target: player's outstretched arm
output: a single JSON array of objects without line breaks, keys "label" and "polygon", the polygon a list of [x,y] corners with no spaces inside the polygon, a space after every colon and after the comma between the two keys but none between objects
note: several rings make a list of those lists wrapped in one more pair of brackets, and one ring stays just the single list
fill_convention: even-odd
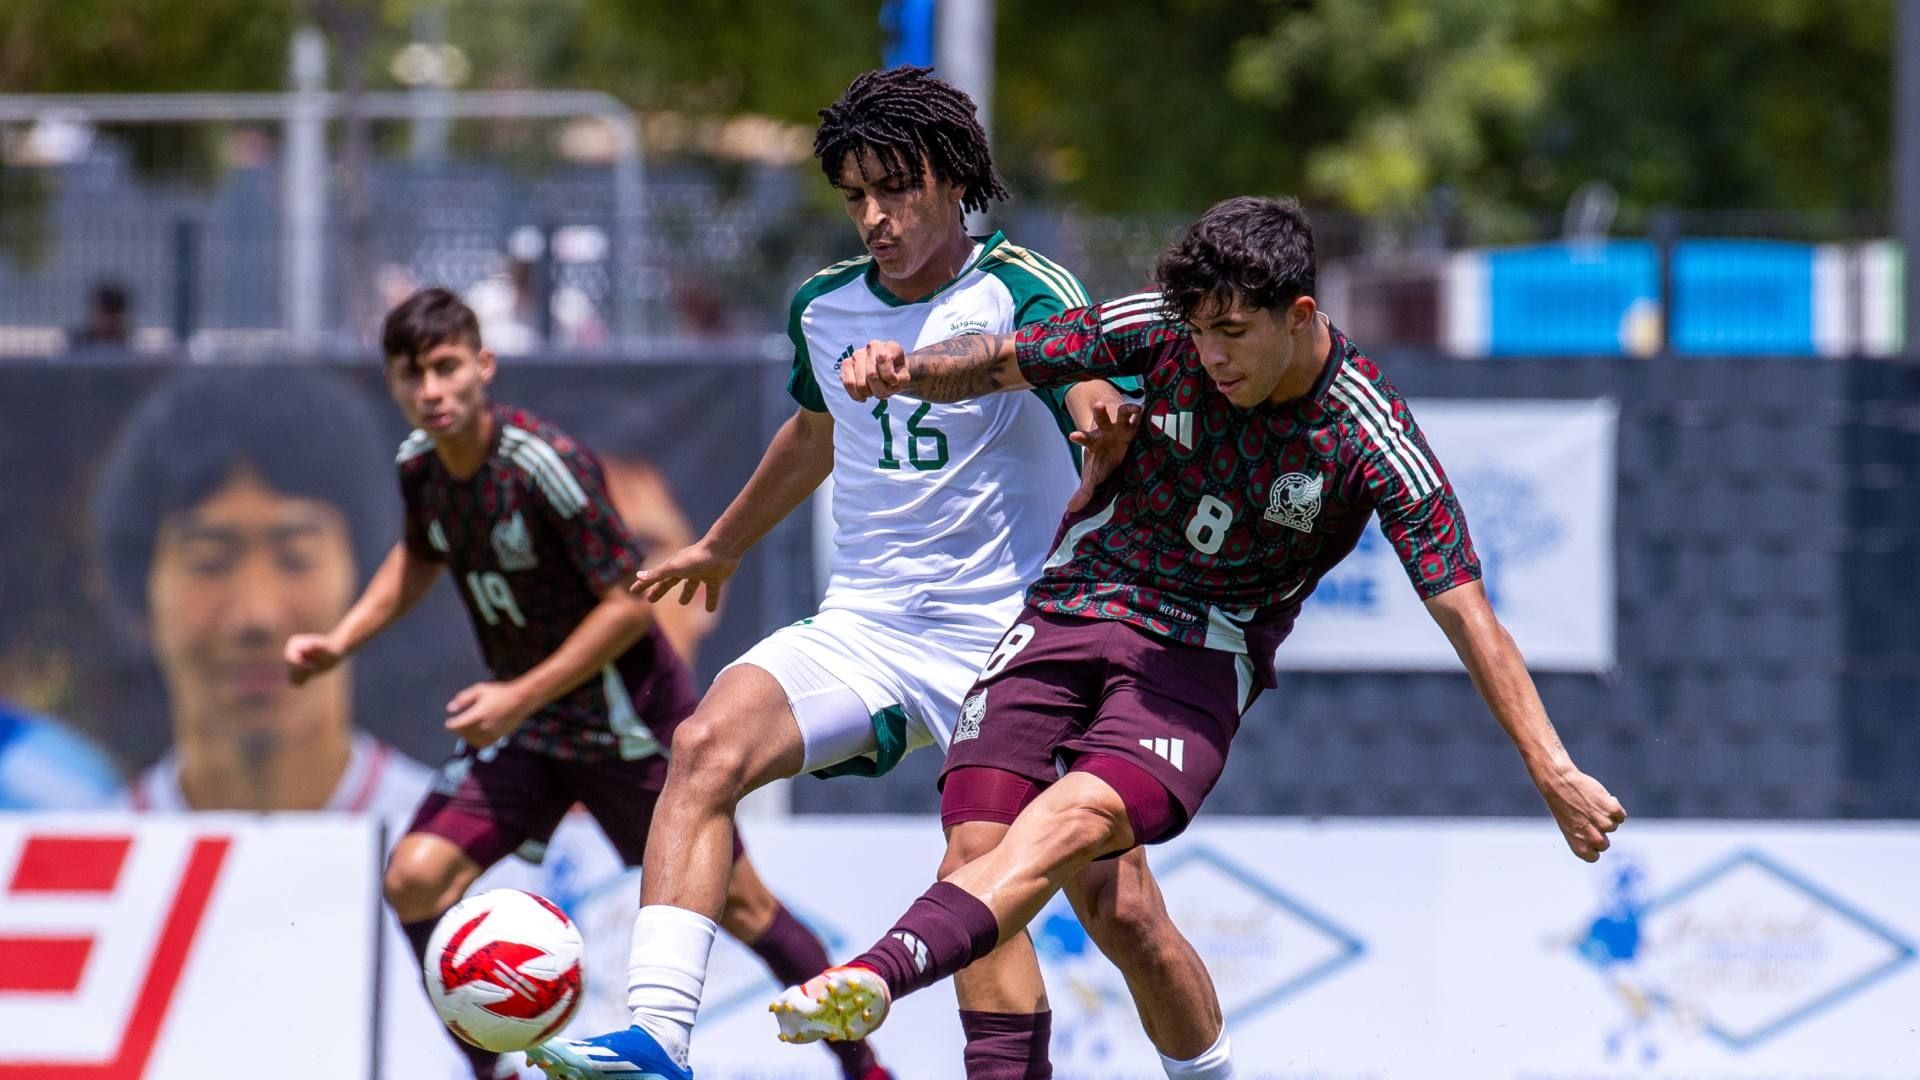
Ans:
[{"label": "player's outstretched arm", "polygon": [[801,408],[776,433],[751,478],[704,537],[652,567],[639,572],[629,590],[659,603],[676,585],[680,587],[679,603],[688,604],[703,585],[707,611],[717,610],[722,586],[737,568],[745,553],[806,499],[833,470],[833,422],[830,414]]},{"label": "player's outstretched arm", "polygon": [[1610,845],[1609,836],[1628,816],[1619,801],[1597,780],[1581,772],[1572,761],[1553,728],[1519,650],[1491,608],[1482,585],[1477,581],[1452,588],[1425,601],[1428,611],[1448,637],[1482,697],[1515,744],[1533,780],[1548,805],[1574,855],[1593,863]]},{"label": "player's outstretched arm", "polygon": [[416,556],[404,542],[394,545],[362,594],[334,628],[323,634],[309,633],[292,635],[283,648],[291,682],[297,687],[313,676],[331,670],[346,657],[414,607],[425,596],[439,575],[441,564]]},{"label": "player's outstretched arm", "polygon": [[1031,385],[1019,369],[1013,334],[967,334],[907,353],[898,342],[874,341],[855,351],[839,368],[844,389],[856,402],[903,393],[931,402],[950,403],[998,391],[1028,389]]}]

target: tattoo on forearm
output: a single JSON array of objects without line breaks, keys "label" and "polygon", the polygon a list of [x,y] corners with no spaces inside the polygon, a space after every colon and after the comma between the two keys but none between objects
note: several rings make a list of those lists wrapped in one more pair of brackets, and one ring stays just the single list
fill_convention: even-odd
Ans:
[{"label": "tattoo on forearm", "polygon": [[913,351],[906,358],[910,393],[927,401],[947,403],[978,396],[1015,385],[1018,374],[1013,337],[1008,335],[967,334]]}]

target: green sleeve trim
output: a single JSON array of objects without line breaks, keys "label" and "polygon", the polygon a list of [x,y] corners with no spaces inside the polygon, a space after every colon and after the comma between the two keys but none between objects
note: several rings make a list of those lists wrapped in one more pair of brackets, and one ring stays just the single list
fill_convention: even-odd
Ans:
[{"label": "green sleeve trim", "polygon": [[1091,302],[1084,288],[1075,276],[1058,264],[1037,253],[1010,243],[1001,243],[980,260],[982,270],[1000,281],[1010,291],[1014,304],[1014,328],[1018,328],[1053,316],[1070,309],[1089,306]]},{"label": "green sleeve trim", "polygon": [[[1013,297],[1015,328],[1047,319],[1071,309],[1092,305],[1081,283],[1065,268],[1036,252],[1010,244],[1001,244],[982,264],[984,270],[1002,282]],[[1066,406],[1066,396],[1075,383],[1052,388],[1037,388],[1032,391],[1048,406],[1064,438],[1077,428]],[[1141,383],[1136,376],[1109,378],[1114,386],[1129,396],[1139,396]],[[1082,465],[1081,449],[1069,441],[1068,445],[1076,470]]]},{"label": "green sleeve trim", "polygon": [[875,777],[882,776],[896,767],[907,751],[906,717],[901,706],[891,705],[871,715],[877,748],[873,754],[859,756],[813,771],[812,775],[825,779],[843,776]]},{"label": "green sleeve trim", "polygon": [[827,412],[825,401],[814,374],[802,324],[805,312],[816,299],[846,283],[850,279],[863,273],[871,258],[864,256],[834,264],[807,280],[796,293],[790,306],[787,335],[795,348],[795,354],[786,390],[801,407],[813,412]]}]

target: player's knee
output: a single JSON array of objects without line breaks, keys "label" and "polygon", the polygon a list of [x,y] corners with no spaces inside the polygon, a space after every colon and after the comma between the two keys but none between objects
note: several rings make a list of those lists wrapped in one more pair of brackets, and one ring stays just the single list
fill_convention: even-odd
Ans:
[{"label": "player's knee", "polygon": [[1105,875],[1073,893],[1071,900],[1089,935],[1106,955],[1117,960],[1124,958],[1146,959],[1171,948],[1176,933],[1158,890],[1150,887],[1123,887],[1117,875]]},{"label": "player's knee", "polygon": [[1007,826],[994,822],[976,821],[956,824],[949,830],[946,850],[939,869],[939,877],[943,879],[958,869],[990,852],[1007,832]]},{"label": "player's knee", "polygon": [[716,807],[728,807],[747,792],[748,752],[735,733],[741,730],[710,714],[697,712],[674,731],[670,766],[670,782]]},{"label": "player's knee", "polygon": [[728,933],[739,940],[750,944],[763,935],[774,920],[779,902],[763,888],[755,889],[730,888],[724,902],[719,923]]},{"label": "player's knee", "polygon": [[403,841],[395,850],[387,865],[383,879],[383,891],[386,901],[402,922],[413,922],[435,917],[457,900],[466,883],[462,881],[458,862],[444,857],[443,853],[421,845],[414,845]]}]

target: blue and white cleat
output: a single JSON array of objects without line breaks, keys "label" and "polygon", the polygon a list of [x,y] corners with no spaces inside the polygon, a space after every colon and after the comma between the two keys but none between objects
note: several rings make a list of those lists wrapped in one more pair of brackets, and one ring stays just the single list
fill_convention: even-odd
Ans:
[{"label": "blue and white cleat", "polygon": [[890,993],[883,979],[871,969],[855,965],[835,966],[801,985],[787,988],[768,1008],[774,1013],[780,1029],[778,1037],[782,1042],[805,1043],[821,1040],[850,1041],[863,1039],[884,1022],[890,1007]]},{"label": "blue and white cleat", "polygon": [[691,1069],[677,1064],[652,1036],[637,1025],[624,1030],[584,1040],[555,1039],[525,1051],[528,1061],[541,1069],[553,1080],[694,1080]]}]

